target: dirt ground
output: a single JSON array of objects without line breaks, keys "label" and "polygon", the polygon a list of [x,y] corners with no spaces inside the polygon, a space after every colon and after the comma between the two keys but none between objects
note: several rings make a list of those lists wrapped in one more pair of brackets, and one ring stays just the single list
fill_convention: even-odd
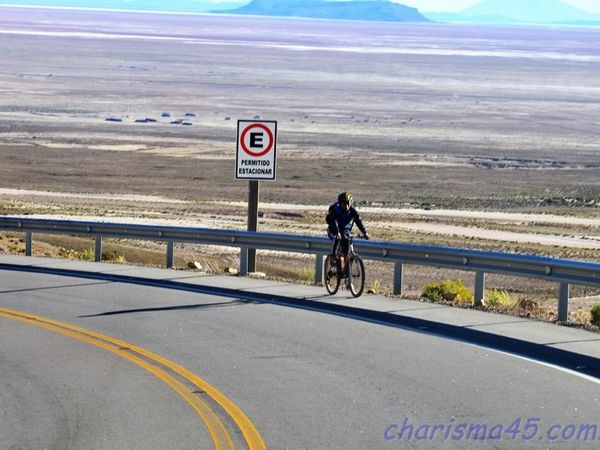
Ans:
[{"label": "dirt ground", "polygon": [[[68,11],[0,7],[0,213],[178,224],[243,229],[246,224],[247,183],[234,180],[236,120],[256,118],[278,120],[278,180],[261,183],[260,230],[318,235],[324,232],[323,215],[339,191],[351,190],[374,239],[527,253],[597,261],[600,242],[600,54],[598,30],[533,27],[480,27],[453,25],[419,25],[206,16]],[[492,279],[487,283],[524,295],[555,298],[556,287],[529,280]],[[407,295],[418,295],[426,281],[453,274],[409,267]],[[374,266],[369,270],[384,287],[391,285],[389,268]],[[6,237],[0,251],[13,248]],[[596,298],[576,300],[586,307]],[[579,288],[580,297],[596,294]],[[196,251],[179,250],[191,258]],[[300,260],[295,265],[299,271],[306,263]]]}]

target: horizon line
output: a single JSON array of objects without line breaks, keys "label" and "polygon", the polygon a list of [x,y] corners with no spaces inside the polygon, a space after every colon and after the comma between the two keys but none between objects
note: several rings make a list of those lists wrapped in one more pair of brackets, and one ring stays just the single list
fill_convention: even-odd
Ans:
[{"label": "horizon line", "polygon": [[[24,8],[29,9],[41,9],[64,10],[89,11],[100,12],[104,11],[113,12],[130,12],[151,14],[196,15],[222,15],[222,13],[205,11],[206,12],[182,11],[170,10],[148,9],[149,10],[141,9],[92,7],[78,6],[61,6],[37,4],[20,4],[0,3],[0,7]],[[225,12],[230,10],[222,10]]]},{"label": "horizon line", "polygon": [[[217,11],[205,11],[201,12],[153,9],[113,8],[96,7],[74,6],[63,6],[36,4],[22,4],[0,3],[0,7],[31,9],[41,9],[75,11],[108,12],[149,14],[181,15],[190,16],[221,16],[240,17],[297,19],[314,20],[322,20],[327,21],[331,20],[364,21],[360,19],[349,19],[319,18],[303,16],[280,16],[230,13],[228,9]],[[535,27],[540,26],[579,28],[599,28],[598,19],[594,18],[590,21],[578,20],[570,22],[521,22],[517,21],[509,22],[487,22],[455,21],[441,21],[430,19],[427,23],[419,22],[410,22],[402,21],[394,22],[382,21],[389,24],[396,23],[418,25],[462,25],[485,26],[523,26],[527,27],[531,26]],[[460,12],[453,13],[435,12],[421,12],[421,14],[441,14],[460,15]],[[596,13],[582,9],[582,10],[600,18],[600,13]],[[378,21],[366,20],[369,22],[380,22]]]}]

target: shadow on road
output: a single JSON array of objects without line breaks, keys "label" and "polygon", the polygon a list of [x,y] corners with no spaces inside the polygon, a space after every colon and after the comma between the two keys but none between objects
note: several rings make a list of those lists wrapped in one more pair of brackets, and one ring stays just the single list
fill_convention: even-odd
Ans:
[{"label": "shadow on road", "polygon": [[107,273],[90,272],[33,266],[24,266],[5,264],[0,264],[0,270],[7,270],[40,273],[124,283],[170,289],[228,298],[233,300],[208,304],[186,305],[113,311],[109,311],[81,317],[97,317],[144,312],[158,312],[190,309],[224,307],[239,304],[268,304],[314,311],[403,329],[458,341],[500,351],[568,369],[600,380],[600,359],[553,347],[549,344],[540,344],[485,331],[478,330],[464,326],[452,325],[429,320],[405,316],[401,314],[355,307],[328,301],[320,301],[315,298],[295,297],[196,284]]},{"label": "shadow on road", "polygon": [[256,303],[263,303],[261,302],[251,302],[243,300],[238,300],[236,301],[219,302],[204,304],[182,305],[162,307],[146,308],[142,308],[110,311],[96,314],[84,315],[77,317],[84,318],[97,317],[118,315],[138,313],[151,312],[176,311],[179,310],[205,309],[209,309],[232,306],[243,304]]}]

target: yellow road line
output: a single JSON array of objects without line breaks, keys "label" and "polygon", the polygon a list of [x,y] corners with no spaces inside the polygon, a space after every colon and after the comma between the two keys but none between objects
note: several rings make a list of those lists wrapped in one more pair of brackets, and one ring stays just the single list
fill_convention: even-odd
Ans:
[{"label": "yellow road line", "polygon": [[106,343],[104,339],[95,336],[91,337],[85,333],[71,331],[65,327],[40,320],[36,317],[28,314],[22,315],[0,309],[0,317],[16,320],[68,336],[111,352],[145,369],[167,384],[189,403],[202,419],[208,429],[216,449],[234,449],[233,443],[223,423],[209,406],[195,395],[184,385],[163,370],[128,352],[126,346],[116,346]]},{"label": "yellow road line", "polygon": [[201,378],[183,367],[142,348],[114,338],[66,323],[61,322],[31,314],[8,309],[0,308],[0,317],[17,320],[71,337],[114,353],[144,368],[170,386],[183,398],[187,401],[203,420],[211,435],[216,449],[234,448],[231,438],[222,422],[210,407],[184,385],[159,367],[150,364],[146,360],[132,354],[135,353],[160,364],[172,370],[203,391],[226,411],[236,424],[242,433],[250,450],[261,450],[266,449],[265,443],[253,424],[245,414],[230,400],[218,390]]}]

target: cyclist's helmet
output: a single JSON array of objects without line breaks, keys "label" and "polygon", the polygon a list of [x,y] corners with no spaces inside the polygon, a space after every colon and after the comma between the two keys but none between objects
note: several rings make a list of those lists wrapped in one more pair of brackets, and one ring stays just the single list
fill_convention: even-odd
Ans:
[{"label": "cyclist's helmet", "polygon": [[348,192],[343,192],[338,195],[338,203],[342,204],[343,203],[348,205],[349,206],[353,206],[353,199],[350,193]]}]

